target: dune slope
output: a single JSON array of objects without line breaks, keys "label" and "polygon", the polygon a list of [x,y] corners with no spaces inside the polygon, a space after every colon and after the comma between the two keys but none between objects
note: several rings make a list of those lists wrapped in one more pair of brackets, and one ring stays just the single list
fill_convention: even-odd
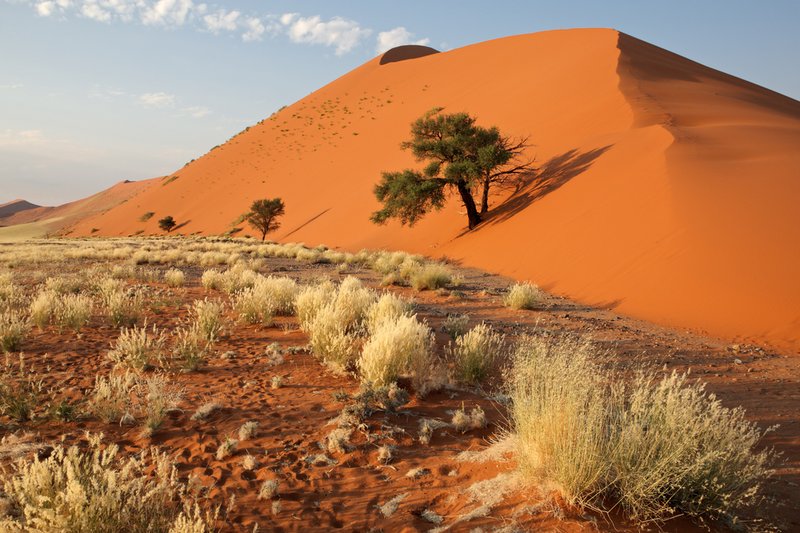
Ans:
[{"label": "dune slope", "polygon": [[[798,102],[612,30],[592,29],[547,32],[504,38],[441,53],[428,49],[394,50],[367,63],[240,134],[116,208],[76,224],[75,233],[88,234],[94,227],[107,236],[158,232],[156,219],[168,214],[177,218],[182,233],[224,233],[236,227],[253,198],[281,196],[288,207],[283,226],[272,238],[347,248],[385,247],[459,259],[466,264],[537,282],[550,291],[660,323],[702,330],[724,337],[771,343],[783,349],[800,349],[800,226],[791,212],[800,197],[800,106]],[[414,119],[435,105],[469,113],[511,135],[530,136],[539,170],[517,193],[501,192],[493,198],[490,218],[475,231],[465,232],[466,219],[457,200],[413,228],[372,225],[367,218],[378,206],[371,192],[382,171],[416,165],[411,155],[398,149]],[[146,212],[157,213],[148,222],[139,221]]]}]

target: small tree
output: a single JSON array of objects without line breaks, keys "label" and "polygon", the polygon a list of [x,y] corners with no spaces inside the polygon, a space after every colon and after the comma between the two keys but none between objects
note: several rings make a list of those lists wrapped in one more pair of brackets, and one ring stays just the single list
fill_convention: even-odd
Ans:
[{"label": "small tree", "polygon": [[176,226],[176,222],[172,216],[168,215],[158,221],[159,228],[169,233]]},{"label": "small tree", "polygon": [[283,202],[279,197],[272,199],[266,199],[256,200],[252,203],[250,212],[246,214],[246,219],[251,226],[261,232],[261,240],[264,241],[267,233],[275,230],[281,226],[277,219],[278,217],[283,215],[285,211],[285,206]]},{"label": "small tree", "polygon": [[[430,111],[414,122],[411,129],[412,139],[400,145],[404,149],[410,149],[418,160],[428,162],[422,171],[407,169],[400,172],[384,172],[381,181],[375,188],[375,196],[385,206],[371,216],[372,221],[380,224],[391,218],[399,218],[402,224],[412,225],[429,212],[443,207],[448,192],[455,190],[466,208],[470,230],[477,226],[488,209],[489,190],[492,185],[507,183],[524,172],[532,170],[531,161],[521,161],[521,155],[527,146],[527,139],[515,140],[502,136],[496,127],[486,128],[475,125],[475,119],[466,113],[443,114],[441,107]],[[481,206],[479,211],[473,193],[481,190]]]}]

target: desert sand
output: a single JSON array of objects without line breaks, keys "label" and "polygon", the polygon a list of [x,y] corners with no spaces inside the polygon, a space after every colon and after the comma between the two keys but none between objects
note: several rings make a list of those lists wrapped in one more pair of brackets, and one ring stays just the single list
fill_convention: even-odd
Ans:
[{"label": "desert sand", "polygon": [[[281,196],[288,207],[285,222],[274,238],[357,250],[362,247],[400,249],[459,260],[465,264],[535,282],[549,291],[647,320],[745,342],[759,342],[796,352],[800,347],[800,247],[800,229],[794,209],[800,196],[800,102],[725,74],[611,29],[550,31],[499,39],[441,53],[422,47],[387,52],[243,132],[115,208],[78,223],[73,235],[126,235],[159,233],[155,220],[170,213],[182,226],[180,233],[218,234],[229,231],[254,198]],[[414,166],[413,156],[399,149],[412,121],[433,106],[474,114],[483,125],[496,125],[506,134],[529,137],[539,171],[521,191],[494,196],[489,219],[475,231],[465,232],[465,219],[456,200],[412,229],[394,223],[379,228],[367,219],[378,205],[371,192],[382,171]],[[158,215],[146,223],[138,221],[143,213],[153,211]]]}]

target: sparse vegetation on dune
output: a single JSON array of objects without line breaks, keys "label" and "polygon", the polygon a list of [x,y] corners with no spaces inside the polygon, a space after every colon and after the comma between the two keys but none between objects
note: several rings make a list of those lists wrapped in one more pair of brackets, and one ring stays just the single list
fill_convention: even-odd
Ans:
[{"label": "sparse vegetation on dune", "polygon": [[521,284],[515,284],[509,288],[503,299],[505,305],[513,309],[533,309],[540,304],[542,297],[541,292],[538,287],[530,283],[526,282]]}]

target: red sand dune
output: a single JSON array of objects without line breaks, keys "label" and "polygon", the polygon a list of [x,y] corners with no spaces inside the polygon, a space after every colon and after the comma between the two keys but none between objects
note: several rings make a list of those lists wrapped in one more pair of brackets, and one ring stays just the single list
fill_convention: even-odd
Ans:
[{"label": "red sand dune", "polygon": [[[533,281],[553,292],[664,324],[697,329],[728,338],[771,343],[782,349],[800,350],[800,225],[796,209],[800,195],[800,103],[794,100],[612,30],[592,29],[548,32],[504,38],[441,53],[415,49],[388,51],[389,61],[372,60],[243,133],[116,208],[79,223],[76,231],[87,235],[93,227],[108,235],[158,232],[155,220],[169,213],[182,223],[181,233],[220,233],[228,231],[254,198],[281,196],[288,207],[283,226],[272,238],[346,248],[387,247],[462,260],[466,264]],[[412,229],[395,224],[374,227],[367,218],[378,207],[371,191],[381,172],[418,164],[397,145],[408,137],[410,122],[435,105],[476,115],[482,124],[499,126],[504,133],[531,137],[541,177],[509,198],[495,196],[490,219],[474,232],[465,232],[466,218],[456,200]],[[157,214],[145,224],[138,220],[148,210]]]}]

